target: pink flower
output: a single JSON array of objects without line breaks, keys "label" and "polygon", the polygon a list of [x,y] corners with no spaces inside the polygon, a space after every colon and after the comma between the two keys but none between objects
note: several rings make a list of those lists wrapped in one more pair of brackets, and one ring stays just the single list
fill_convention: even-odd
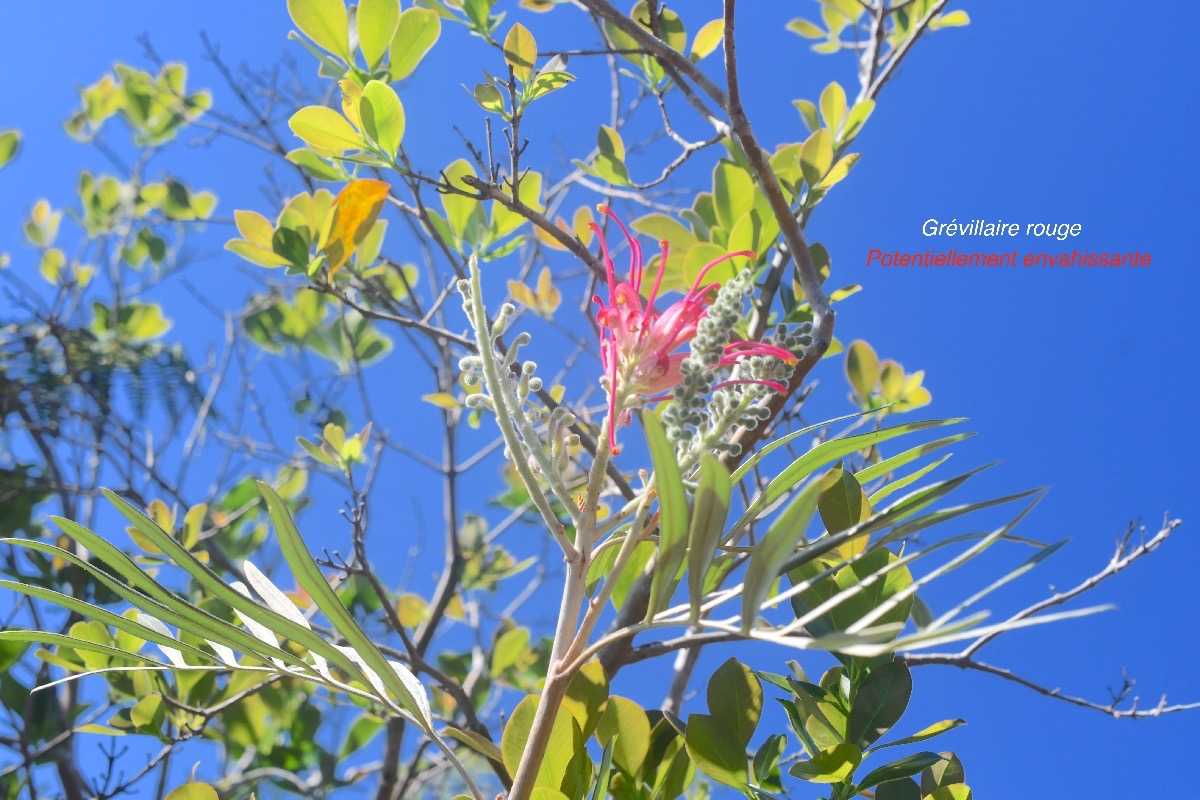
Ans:
[{"label": "pink flower", "polygon": [[[681,364],[689,353],[680,350],[696,336],[698,324],[706,315],[719,283],[704,284],[704,278],[713,267],[735,257],[755,258],[753,251],[739,251],[723,255],[705,266],[684,296],[659,312],[655,306],[669,252],[668,242],[660,242],[662,252],[654,282],[643,306],[642,297],[643,262],[640,243],[628,231],[620,219],[604,204],[598,209],[618,225],[630,248],[630,268],[628,281],[618,281],[614,265],[601,230],[595,222],[590,224],[599,239],[607,276],[608,303],[597,295],[592,298],[598,304],[597,321],[601,329],[601,360],[608,382],[609,419],[608,432],[610,453],[619,454],[615,436],[616,429],[629,423],[630,410],[624,405],[631,401],[656,400],[682,381]],[[733,365],[738,359],[754,355],[769,355],[795,363],[793,354],[780,348],[757,342],[734,342],[727,346],[720,365]],[[770,382],[777,391],[786,391],[786,387]],[[732,381],[727,383],[762,383],[758,381]]]}]

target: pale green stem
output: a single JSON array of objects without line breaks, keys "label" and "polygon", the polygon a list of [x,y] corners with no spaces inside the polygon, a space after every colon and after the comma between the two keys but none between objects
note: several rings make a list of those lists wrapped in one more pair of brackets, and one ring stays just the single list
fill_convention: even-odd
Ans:
[{"label": "pale green stem", "polygon": [[483,374],[489,395],[494,399],[500,399],[501,405],[495,409],[497,422],[513,463],[535,506],[541,515],[545,524],[569,559],[578,552],[566,535],[529,464],[522,456],[524,449],[521,439],[513,424],[512,416],[504,399],[509,392],[500,375],[496,360],[487,313],[483,303],[479,272],[476,260],[472,258],[469,264],[470,272],[470,284],[471,321],[476,332]]}]

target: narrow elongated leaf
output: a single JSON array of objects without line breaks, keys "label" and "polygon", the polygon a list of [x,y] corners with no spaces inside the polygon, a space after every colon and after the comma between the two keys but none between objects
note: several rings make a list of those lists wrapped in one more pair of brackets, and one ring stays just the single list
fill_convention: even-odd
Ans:
[{"label": "narrow elongated leaf", "polygon": [[859,412],[814,424],[790,433],[771,442],[745,460],[733,473],[732,478],[735,485],[739,482],[757,466],[759,462],[772,452],[787,445],[796,439],[813,431],[856,418],[872,412]]},{"label": "narrow elongated leaf", "polygon": [[729,511],[732,489],[730,475],[723,465],[715,456],[706,453],[701,457],[700,480],[695,496],[688,536],[688,576],[693,620],[698,620],[700,613],[700,608],[705,591],[705,576],[712,562],[723,534]]},{"label": "narrow elongated leaf", "polygon": [[865,484],[915,460],[923,456],[958,442],[974,436],[973,431],[945,437],[914,447],[860,470],[855,474],[861,484]]},{"label": "narrow elongated leaf", "polygon": [[820,484],[815,482],[805,487],[796,497],[780,519],[784,523],[774,525],[752,551],[744,580],[741,623],[743,632],[749,633],[759,612],[760,607],[785,565],[793,556],[817,507],[820,490]]},{"label": "narrow elongated leaf", "polygon": [[175,563],[201,584],[207,592],[246,618],[254,620],[265,627],[322,656],[352,675],[360,676],[365,684],[366,676],[362,675],[352,660],[313,631],[247,598],[228,585],[178,542],[125,500],[105,488],[103,492],[125,518],[129,520],[138,530]]},{"label": "narrow elongated leaf", "polygon": [[892,481],[869,496],[869,502],[873,505],[900,490],[918,481],[938,467],[945,463],[950,457],[950,453],[945,456],[931,463],[906,476]]},{"label": "narrow elongated leaf", "polygon": [[199,608],[187,603],[157,583],[121,551],[92,532],[68,520],[51,518],[72,538],[79,542],[98,558],[126,579],[128,584],[121,583],[72,552],[34,540],[5,540],[6,543],[42,551],[74,565],[140,610],[196,636],[241,651],[266,664],[271,657],[280,659],[304,668],[304,662],[292,654],[279,648],[265,648],[257,638]]},{"label": "narrow elongated leaf", "polygon": [[0,588],[6,588],[56,605],[102,623],[124,631],[154,644],[188,653],[204,662],[212,663],[215,659],[213,655],[147,626],[72,596],[39,587],[0,579]]},{"label": "narrow elongated leaf", "polygon": [[167,668],[171,666],[141,653],[133,653],[117,648],[62,634],[31,630],[0,630],[0,642],[18,642],[46,644],[106,655],[112,658],[119,658],[137,661],[154,668]]},{"label": "narrow elongated leaf", "polygon": [[688,512],[686,496],[674,451],[658,418],[651,413],[643,413],[642,419],[655,472],[660,509],[659,546],[654,570],[646,619],[652,619],[657,612],[668,605],[677,583],[677,575],[685,557],[688,541]]},{"label": "narrow elongated leaf", "polygon": [[613,755],[614,740],[610,740],[604,747],[601,760],[597,774],[595,785],[592,792],[589,796],[589,800],[607,800],[611,775]]},{"label": "narrow elongated leaf", "polygon": [[736,531],[756,517],[762,510],[788,492],[801,481],[822,466],[850,454],[902,435],[935,427],[959,423],[962,419],[948,419],[944,420],[924,421],[902,424],[872,432],[823,442],[795,460],[774,478],[752,503],[731,530]]},{"label": "narrow elongated leaf", "polygon": [[429,733],[432,729],[432,716],[424,690],[414,676],[403,676],[406,668],[387,660],[341,602],[310,555],[284,501],[272,487],[259,481],[259,489],[267,504],[269,513],[275,525],[281,549],[297,581],[359,656],[369,670],[374,671],[408,713]]},{"label": "narrow elongated leaf", "polygon": [[910,736],[873,747],[873,752],[889,747],[911,744],[930,739],[948,731],[966,724],[964,719],[947,719],[934,724]]}]

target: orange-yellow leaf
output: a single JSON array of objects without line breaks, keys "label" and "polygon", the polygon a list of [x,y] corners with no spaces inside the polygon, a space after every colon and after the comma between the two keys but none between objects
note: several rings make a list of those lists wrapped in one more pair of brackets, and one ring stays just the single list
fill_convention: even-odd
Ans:
[{"label": "orange-yellow leaf", "polygon": [[384,205],[390,188],[386,181],[365,179],[350,182],[335,198],[331,210],[334,215],[332,226],[323,252],[326,256],[330,277],[346,262],[370,232]]}]

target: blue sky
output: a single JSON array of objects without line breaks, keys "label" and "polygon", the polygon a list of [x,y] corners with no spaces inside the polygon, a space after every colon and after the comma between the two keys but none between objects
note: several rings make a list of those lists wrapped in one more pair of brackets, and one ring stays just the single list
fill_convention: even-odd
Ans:
[{"label": "blue sky", "polygon": [[[959,469],[999,459],[1003,462],[978,480],[973,500],[1040,485],[1053,488],[1021,530],[1038,539],[1072,538],[1071,547],[995,600],[1003,611],[1043,597],[1049,585],[1064,589],[1103,566],[1127,520],[1141,517],[1152,533],[1167,510],[1186,524],[1162,550],[1088,598],[1119,605],[1117,612],[1012,636],[986,649],[989,660],[1071,693],[1101,700],[1127,667],[1145,707],[1165,693],[1176,701],[1200,699],[1194,675],[1200,607],[1191,588],[1200,551],[1193,528],[1200,519],[1193,460],[1200,438],[1190,405],[1198,385],[1192,348],[1198,340],[1195,227],[1197,163],[1192,111],[1184,90],[1184,48],[1169,38],[1169,21],[1190,19],[1190,5],[1168,1],[1123,15],[1074,4],[1013,0],[1005,3],[955,3],[971,12],[973,24],[923,40],[890,85],[856,146],[865,157],[814,216],[808,234],[832,252],[835,283],[866,287],[840,309],[838,337],[867,339],[909,369],[926,369],[934,416],[967,416],[978,436],[956,448]],[[100,156],[70,143],[59,124],[76,103],[75,91],[120,61],[144,65],[136,34],[147,31],[162,57],[190,62],[193,86],[212,86],[220,108],[233,102],[202,57],[198,32],[205,29],[231,62],[267,68],[286,50],[311,74],[305,54],[284,40],[290,26],[282,2],[118,3],[17,6],[7,10],[0,36],[0,58],[10,79],[0,84],[0,128],[19,127],[27,136],[20,160],[0,173],[0,249],[21,256],[19,220],[39,195],[66,203],[81,167],[101,167]],[[959,715],[971,724],[940,744],[959,753],[977,790],[998,797],[1054,796],[1115,798],[1181,790],[1200,718],[1194,714],[1138,723],[1116,722],[989,678],[933,667],[917,672],[917,695],[904,728]],[[744,4],[766,32],[742,53],[747,107],[764,143],[797,139],[803,135],[791,99],[815,96],[830,79],[853,80],[847,61],[815,57],[781,26],[804,4]],[[864,265],[869,249],[913,251],[969,244],[975,249],[1140,251],[1153,253],[1153,266],[1139,270],[888,270]],[[454,47],[444,47],[400,93],[409,109],[409,142],[434,167],[460,155],[443,119],[471,120],[474,107],[466,93],[434,94],[478,74],[434,75],[487,51],[453,29]],[[161,162],[220,195],[220,217],[237,208],[264,208],[259,154],[221,142],[176,152]],[[605,116],[607,93],[568,90],[545,107],[533,156],[565,169],[564,151],[578,153],[593,141],[595,126],[572,124],[582,115]],[[1068,244],[1030,240],[930,240],[920,234],[926,218],[1080,223],[1083,234]],[[200,248],[212,256],[197,265],[201,287],[252,287],[219,247],[231,230],[214,225]],[[814,419],[844,413],[847,388],[838,358],[818,367]],[[579,32],[579,14],[568,10],[526,21],[546,47],[553,46],[559,17]],[[404,360],[400,355],[372,378],[383,391],[401,386]],[[332,499],[308,516],[312,528],[331,528]],[[764,665],[793,655],[755,650]],[[426,407],[404,410],[415,420],[434,419]],[[419,577],[437,568],[435,559],[414,570]],[[242,299],[227,291],[221,298],[231,307]],[[722,650],[707,657],[712,666],[729,655]]]}]

